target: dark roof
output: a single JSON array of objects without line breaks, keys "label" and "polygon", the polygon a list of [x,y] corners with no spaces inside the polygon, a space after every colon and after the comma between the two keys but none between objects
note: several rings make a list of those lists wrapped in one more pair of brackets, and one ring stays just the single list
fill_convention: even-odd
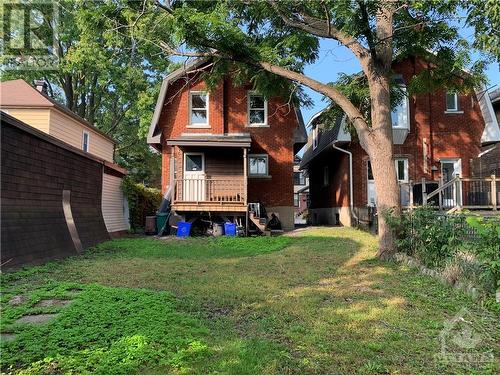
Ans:
[{"label": "dark roof", "polygon": [[110,162],[88,153],[75,147],[29,125],[17,119],[2,111],[0,111],[0,116],[3,127],[4,123],[17,128],[49,143],[78,155],[102,164],[118,172],[123,175],[127,175],[127,170],[114,163]]},{"label": "dark roof", "polygon": [[167,145],[188,146],[197,146],[238,147],[250,147],[251,143],[251,138],[250,134],[201,134],[197,135],[189,134],[184,134],[178,137],[167,140]]},{"label": "dark roof", "polygon": [[39,91],[30,85],[25,81],[21,79],[6,81],[0,83],[0,106],[4,108],[9,107],[38,108],[42,107],[51,108],[55,108],[60,111],[71,117],[86,127],[98,133],[110,141],[116,144],[116,141],[108,135],[97,128],[65,106],[59,103],[49,96]]},{"label": "dark roof", "polygon": [[320,130],[318,136],[318,143],[317,147],[313,150],[313,145],[311,141],[309,145],[303,156],[302,160],[300,164],[300,169],[304,169],[314,158],[320,154],[326,149],[334,142],[337,140],[340,129],[342,122],[342,117],[338,117],[333,127]]}]

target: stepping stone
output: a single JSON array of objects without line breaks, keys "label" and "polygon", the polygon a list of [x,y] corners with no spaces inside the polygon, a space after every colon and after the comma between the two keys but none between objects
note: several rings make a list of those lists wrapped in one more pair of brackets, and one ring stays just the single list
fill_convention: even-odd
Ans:
[{"label": "stepping stone", "polygon": [[12,341],[16,339],[16,335],[15,334],[7,333],[1,333],[0,336],[0,341],[4,342],[8,342]]},{"label": "stepping stone", "polygon": [[45,300],[40,300],[39,302],[35,304],[35,307],[43,307],[60,306],[64,306],[69,304],[72,303],[72,300],[49,299],[48,299],[43,299]]},{"label": "stepping stone", "polygon": [[13,306],[17,306],[23,304],[28,299],[24,296],[20,295],[16,295],[9,300],[9,304]]},{"label": "stepping stone", "polygon": [[58,314],[52,313],[54,314],[42,314],[30,315],[26,315],[16,320],[16,323],[25,323],[38,324],[42,324],[56,317]]}]

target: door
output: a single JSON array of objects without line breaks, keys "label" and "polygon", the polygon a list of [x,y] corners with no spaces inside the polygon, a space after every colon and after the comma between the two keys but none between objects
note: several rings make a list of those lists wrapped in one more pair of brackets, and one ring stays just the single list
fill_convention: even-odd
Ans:
[{"label": "door", "polygon": [[183,195],[183,201],[204,201],[205,199],[206,184],[205,167],[205,159],[203,153],[184,153],[184,172]]},{"label": "door", "polygon": [[[445,184],[450,181],[457,176],[461,175],[461,159],[447,159],[445,160],[441,160],[441,169],[442,183]],[[442,203],[444,207],[453,207],[456,205],[455,198],[455,194],[456,186],[455,184],[445,189],[442,194]]]}]

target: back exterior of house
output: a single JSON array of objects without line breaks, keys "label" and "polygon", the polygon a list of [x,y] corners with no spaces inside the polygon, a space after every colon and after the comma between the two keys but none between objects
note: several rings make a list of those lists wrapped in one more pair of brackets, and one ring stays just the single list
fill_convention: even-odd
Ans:
[{"label": "back exterior of house", "polygon": [[[403,207],[422,204],[422,192],[429,193],[457,177],[470,178],[473,174],[474,161],[481,154],[482,148],[500,141],[500,132],[487,93],[481,92],[463,94],[440,90],[432,93],[407,96],[392,112],[394,153],[395,165],[400,188],[400,199]],[[340,119],[332,126],[324,126],[319,115],[311,120],[312,132],[300,167],[308,173],[310,181],[310,213],[313,224],[336,224],[351,225],[355,222],[369,224],[373,221],[376,203],[376,192],[369,157],[357,142],[351,140],[351,136],[345,129],[345,119]],[[475,193],[477,183],[462,181],[461,191],[453,185],[440,192],[437,204],[452,207],[459,203],[476,199],[481,192]],[[405,59],[394,64],[395,82],[404,90],[412,76],[429,67],[425,61],[416,57]],[[491,195],[489,181],[483,181],[486,187]]]},{"label": "back exterior of house", "polygon": [[229,76],[222,80],[213,88],[209,89],[203,79],[202,73],[208,64],[203,60],[198,60],[168,75],[163,83],[148,137],[148,143],[162,153],[162,188],[164,192],[171,187],[172,195],[172,209],[186,220],[192,219],[203,213],[231,220],[245,219],[249,203],[260,203],[268,213],[275,213],[279,218],[284,230],[293,229],[294,206],[293,201],[293,169],[294,155],[306,142],[305,128],[299,111],[281,98],[266,98],[254,91],[250,85],[234,85]]}]

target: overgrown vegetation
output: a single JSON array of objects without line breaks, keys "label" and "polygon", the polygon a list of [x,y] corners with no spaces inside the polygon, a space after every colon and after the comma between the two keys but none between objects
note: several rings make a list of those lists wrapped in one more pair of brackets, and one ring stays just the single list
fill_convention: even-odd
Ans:
[{"label": "overgrown vegetation", "polygon": [[[498,333],[495,329],[495,318],[466,295],[408,267],[376,260],[376,238],[364,232],[346,228],[306,230],[296,237],[223,238],[209,239],[198,238],[159,240],[148,238],[122,239],[110,241],[83,255],[47,265],[2,275],[2,331],[17,334],[15,341],[2,342],[2,370],[18,374],[90,373],[105,374],[135,373],[146,374],[346,374],[490,374],[499,372],[498,363],[445,363],[434,357],[441,349],[440,335],[447,321],[465,307],[480,328],[490,332],[475,349],[480,352],[487,351],[499,356]],[[73,299],[73,303],[58,309],[59,315],[45,325],[33,327],[13,323],[26,313],[56,311],[34,306],[42,298]],[[8,301],[15,295],[27,296],[26,303],[12,307]],[[70,293],[79,288],[81,293]]]},{"label": "overgrown vegetation", "polygon": [[410,211],[405,212],[399,217],[387,215],[390,224],[398,233],[397,247],[399,251],[414,257],[427,267],[441,270],[446,278],[453,283],[466,280],[480,286],[486,291],[495,292],[499,286],[500,266],[500,220],[499,216],[486,219],[464,214],[443,215],[431,207],[420,207]]},{"label": "overgrown vegetation", "polygon": [[144,228],[146,216],[155,215],[160,205],[162,199],[161,190],[147,187],[140,183],[136,183],[133,179],[127,176],[124,180],[123,178],[122,187],[124,194],[128,200],[129,210],[129,217],[131,229],[133,232],[138,231]]}]

